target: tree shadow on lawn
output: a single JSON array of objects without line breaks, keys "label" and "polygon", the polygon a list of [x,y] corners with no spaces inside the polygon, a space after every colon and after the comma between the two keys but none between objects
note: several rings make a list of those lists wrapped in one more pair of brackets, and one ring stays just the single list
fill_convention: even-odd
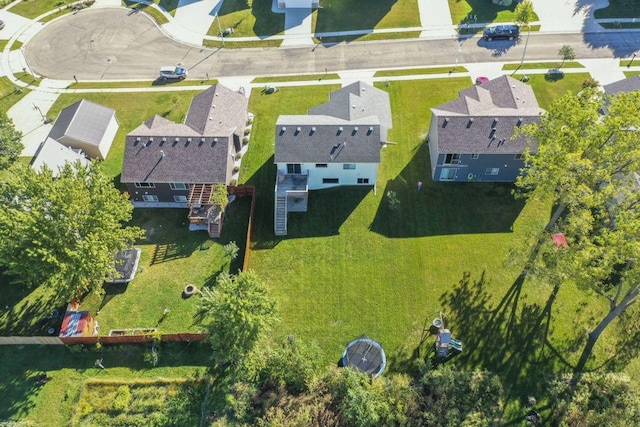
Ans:
[{"label": "tree shadow on lawn", "polygon": [[[498,13],[507,10],[514,12],[517,5],[515,1],[509,6],[505,6],[494,4],[489,0],[465,0],[467,4],[471,7],[471,11],[458,22],[453,24],[480,23],[490,23],[495,21],[498,17]],[[455,0],[460,1],[462,0]]]},{"label": "tree shadow on lawn", "polygon": [[[512,226],[526,203],[522,200],[515,200],[511,192],[515,185],[508,183],[477,183],[435,182],[431,180],[428,148],[426,144],[421,144],[412,159],[396,178],[387,182],[382,194],[382,199],[370,228],[372,231],[388,237],[397,238],[482,233],[512,233]],[[397,211],[392,211],[389,207],[388,191],[394,191],[401,205]],[[423,181],[422,189],[418,192],[417,185],[418,181]]]},{"label": "tree shadow on lawn", "polygon": [[375,28],[378,24],[391,10],[398,0],[381,0],[362,2],[358,0],[330,0],[321,5],[317,12],[316,33],[357,30],[366,30]]},{"label": "tree shadow on lawn", "polygon": [[501,375],[507,396],[511,399],[520,400],[528,395],[533,395],[544,390],[546,382],[558,364],[563,364],[554,351],[545,351],[551,329],[551,311],[560,286],[554,288],[544,306],[521,301],[525,296],[522,291],[525,275],[520,275],[497,305],[492,302],[491,287],[484,272],[476,281],[471,278],[471,274],[467,272],[456,286],[440,298],[453,335],[464,342],[464,350],[456,361],[470,369],[477,368],[487,369]]},{"label": "tree shadow on lawn", "polygon": [[207,232],[189,232],[188,209],[134,209],[132,224],[140,227],[145,230],[146,236],[140,244],[156,244],[150,263],[152,265],[177,259],[189,257],[192,253],[204,244],[209,238]]}]

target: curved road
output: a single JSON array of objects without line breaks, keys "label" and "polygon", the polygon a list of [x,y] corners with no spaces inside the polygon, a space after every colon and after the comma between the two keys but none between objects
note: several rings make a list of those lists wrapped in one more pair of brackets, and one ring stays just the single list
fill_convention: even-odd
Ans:
[{"label": "curved road", "polygon": [[[340,44],[331,46],[283,48],[262,48],[235,50],[196,48],[169,39],[147,15],[122,8],[88,10],[71,15],[47,25],[28,42],[25,48],[25,56],[34,72],[49,78],[71,80],[74,75],[83,80],[154,79],[160,66],[181,63],[189,69],[190,77],[249,76],[277,74],[319,73],[347,70],[379,69],[408,66],[413,67],[499,61],[505,62],[521,60],[527,36],[524,32],[518,42],[501,41],[485,42],[478,37],[441,40],[397,40]],[[597,58],[628,57],[640,48],[640,31],[581,34],[551,34],[531,33],[526,50],[526,60],[559,60],[557,53],[561,45],[571,45],[576,52],[576,58]]]}]

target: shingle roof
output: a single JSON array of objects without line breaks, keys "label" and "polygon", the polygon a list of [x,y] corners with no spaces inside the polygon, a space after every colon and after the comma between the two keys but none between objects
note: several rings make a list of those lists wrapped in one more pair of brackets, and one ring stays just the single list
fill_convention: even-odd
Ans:
[{"label": "shingle roof", "polygon": [[185,124],[177,124],[157,115],[146,121],[127,135],[126,139],[121,182],[143,182],[166,183],[176,182],[195,183],[211,183],[226,182],[229,164],[232,160],[230,146],[234,134],[242,135],[247,114],[247,101],[245,96],[218,84],[206,90],[195,97],[191,104]]},{"label": "shingle roof", "polygon": [[314,115],[312,116],[280,116],[276,124],[276,145],[274,161],[278,163],[380,163],[380,126],[370,120],[358,121],[349,121],[327,116]]},{"label": "shingle roof", "polygon": [[640,75],[634,75],[622,80],[611,83],[603,86],[603,88],[606,94],[611,95],[622,93],[627,93],[635,91],[640,90]]},{"label": "shingle roof", "polygon": [[80,161],[82,165],[87,165],[91,162],[81,153],[61,144],[52,138],[47,138],[42,144],[38,150],[31,166],[34,170],[39,171],[45,166],[53,171],[53,175],[54,177],[58,176],[59,169],[67,163],[73,163]]},{"label": "shingle roof", "polygon": [[276,143],[274,161],[278,163],[292,162],[301,163],[379,163],[382,134],[381,127],[391,128],[391,111],[388,93],[362,82],[357,82],[331,93],[329,102],[310,109],[307,115],[290,115],[280,116],[276,124]]},{"label": "shingle roof", "polygon": [[[431,109],[433,117],[437,124],[438,142],[438,152],[445,153],[522,153],[526,147],[525,138],[512,138],[513,131],[516,127],[536,122],[544,111],[539,107],[531,87],[508,76],[503,76],[480,85],[476,85],[460,91],[457,99]],[[531,151],[538,149],[534,144]]]},{"label": "shingle roof", "polygon": [[325,103],[313,108],[308,111],[308,115],[325,115],[343,119],[344,120],[353,120],[360,119],[365,117],[374,116],[378,118],[380,124],[388,128],[392,128],[392,119],[389,96],[387,92],[376,88],[363,82],[358,81],[331,93],[329,102]]},{"label": "shingle roof", "polygon": [[98,146],[112,118],[115,114],[115,110],[83,99],[63,109],[56,120],[48,136],[56,140],[64,136],[67,136],[86,143]]}]

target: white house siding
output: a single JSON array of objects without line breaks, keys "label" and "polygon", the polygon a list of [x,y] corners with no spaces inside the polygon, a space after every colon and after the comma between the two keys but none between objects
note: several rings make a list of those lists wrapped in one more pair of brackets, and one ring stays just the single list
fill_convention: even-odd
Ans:
[{"label": "white house siding", "polygon": [[[340,186],[359,185],[372,186],[376,184],[378,163],[359,163],[355,164],[355,169],[344,169],[344,164],[340,163],[327,164],[327,167],[317,167],[315,163],[301,163],[301,173],[308,176],[308,189],[313,190],[330,188]],[[287,174],[287,164],[277,164],[278,171]],[[339,183],[322,183],[325,178],[332,179],[337,178]],[[365,183],[358,183],[358,179],[369,180]]]}]

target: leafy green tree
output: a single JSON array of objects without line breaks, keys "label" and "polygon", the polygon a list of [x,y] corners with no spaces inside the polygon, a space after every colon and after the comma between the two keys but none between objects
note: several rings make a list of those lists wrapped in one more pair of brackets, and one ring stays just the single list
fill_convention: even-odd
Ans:
[{"label": "leafy green tree", "polygon": [[21,144],[22,133],[16,130],[11,119],[7,115],[5,111],[0,111],[0,170],[6,169],[15,162],[22,151],[23,147],[22,142]]},{"label": "leafy green tree", "polygon": [[539,241],[544,243],[531,271],[559,283],[570,280],[583,287],[595,290],[595,294],[608,299],[609,311],[591,331],[576,370],[575,384],[584,368],[599,337],[609,324],[635,303],[640,296],[640,266],[636,260],[640,249],[640,196],[638,174],[640,166],[640,93],[622,94],[607,98],[592,89],[585,89],[580,95],[568,94],[555,102],[539,123],[523,127],[521,133],[539,144],[538,151],[533,157],[527,151],[525,160],[530,166],[517,183],[529,198],[550,197],[558,207],[546,229],[562,230],[570,246],[562,251],[550,248],[550,239],[543,234]]},{"label": "leafy green tree", "polygon": [[640,424],[640,389],[626,377],[618,374],[608,373],[586,373],[576,389],[571,389],[571,382],[569,377],[565,377],[552,381],[549,388],[552,403],[553,413],[552,425],[560,425],[568,427],[632,426]]},{"label": "leafy green tree", "polygon": [[219,274],[214,289],[204,288],[200,296],[198,315],[208,330],[208,340],[213,350],[213,360],[215,364],[221,366],[227,364],[237,366],[248,354],[252,352],[259,341],[275,324],[279,320],[275,303],[267,294],[266,285],[251,271],[246,271],[234,276],[225,273]]},{"label": "leafy green tree", "polygon": [[558,55],[562,58],[562,61],[561,68],[564,64],[566,60],[570,61],[574,60],[576,55],[574,50],[571,46],[567,45],[563,45],[558,51]]},{"label": "leafy green tree", "polygon": [[145,234],[140,228],[123,225],[131,219],[132,207],[127,198],[116,189],[97,163],[85,167],[78,163],[74,165],[68,164],[61,168],[58,177],[54,179],[52,171],[47,169],[37,172],[25,165],[18,165],[16,172],[0,189],[0,262],[17,281],[52,286],[61,295],[69,299],[76,298],[87,292],[99,289],[108,275],[115,273],[114,254]]},{"label": "leafy green tree", "polygon": [[223,255],[229,264],[230,263],[234,260],[235,260],[238,255],[239,249],[235,241],[232,241],[227,244],[223,246]]}]

